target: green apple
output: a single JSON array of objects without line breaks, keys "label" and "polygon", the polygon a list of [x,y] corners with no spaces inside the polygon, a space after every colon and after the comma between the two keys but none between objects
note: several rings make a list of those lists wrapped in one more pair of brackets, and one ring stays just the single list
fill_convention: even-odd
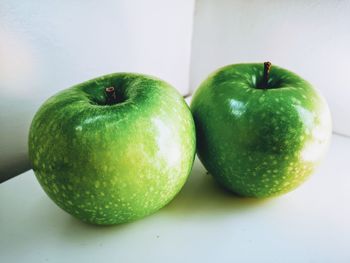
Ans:
[{"label": "green apple", "polygon": [[83,83],[62,91],[47,100],[37,112],[32,122],[29,137],[29,155],[35,175],[46,193],[58,206],[79,219],[95,224],[115,224],[127,222],[143,217],[160,209],[173,199],[183,186],[191,170],[195,153],[195,127],[190,110],[180,94],[166,82],[150,76],[130,73],[117,73],[100,77]]},{"label": "green apple", "polygon": [[197,133],[197,150],[200,159],[208,171],[222,186],[239,195],[253,197],[268,197],[283,194],[296,188],[312,173],[326,151],[330,140],[331,132],[331,119],[329,110],[326,102],[319,92],[306,81],[297,75],[285,69],[275,66],[271,67],[271,63],[236,64],[227,66],[217,70],[202,83],[194,95],[191,106]]}]

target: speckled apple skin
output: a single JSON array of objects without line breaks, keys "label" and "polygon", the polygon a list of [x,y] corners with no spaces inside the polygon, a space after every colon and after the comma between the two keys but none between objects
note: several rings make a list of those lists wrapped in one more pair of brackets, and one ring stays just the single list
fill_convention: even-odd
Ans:
[{"label": "speckled apple skin", "polygon": [[331,135],[331,119],[329,110],[326,102],[318,92],[309,83],[290,71],[275,66],[271,67],[268,89],[258,89],[263,77],[263,63],[254,63],[250,64],[237,64],[224,67],[211,74],[200,86],[193,97],[191,108],[195,122],[197,134],[197,150],[200,159],[211,175],[224,187],[239,195],[253,197],[268,197],[283,194],[294,189],[307,179],[321,159],[328,147]]},{"label": "speckled apple skin", "polygon": [[[32,122],[29,137],[29,154],[34,172],[43,189],[58,206],[79,219],[94,224],[115,224],[127,222],[149,215],[169,203],[183,186],[191,170],[195,153],[195,129],[191,112],[180,94],[167,83],[154,77],[130,73],[116,73],[94,79],[65,90],[47,100],[37,112]],[[113,105],[104,105],[106,100],[105,87],[115,86],[118,97],[123,97],[123,102]]]}]

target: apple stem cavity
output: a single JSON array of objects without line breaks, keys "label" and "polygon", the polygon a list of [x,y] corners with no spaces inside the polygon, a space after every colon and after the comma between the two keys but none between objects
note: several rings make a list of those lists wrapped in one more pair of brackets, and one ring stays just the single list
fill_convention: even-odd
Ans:
[{"label": "apple stem cavity", "polygon": [[271,62],[264,62],[264,70],[263,77],[262,88],[266,90],[268,86],[269,76],[270,70],[272,65]]},{"label": "apple stem cavity", "polygon": [[106,95],[106,104],[108,105],[112,105],[118,103],[117,97],[116,95],[115,88],[113,87],[108,87],[105,89]]}]

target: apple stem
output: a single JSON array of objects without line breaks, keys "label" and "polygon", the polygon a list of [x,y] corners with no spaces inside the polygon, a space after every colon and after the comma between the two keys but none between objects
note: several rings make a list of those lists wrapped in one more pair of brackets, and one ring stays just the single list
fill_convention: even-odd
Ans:
[{"label": "apple stem", "polygon": [[272,65],[271,62],[264,62],[264,66],[263,81],[263,89],[267,89],[268,85],[269,76],[270,70]]},{"label": "apple stem", "polygon": [[117,103],[117,98],[115,90],[115,88],[111,86],[112,87],[107,87],[105,90],[107,96],[106,100],[106,104],[108,105],[112,105],[116,103]]}]

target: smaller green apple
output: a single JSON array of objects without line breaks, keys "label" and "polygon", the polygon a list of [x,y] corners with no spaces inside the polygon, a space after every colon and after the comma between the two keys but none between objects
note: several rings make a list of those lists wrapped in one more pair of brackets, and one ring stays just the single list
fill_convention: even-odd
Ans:
[{"label": "smaller green apple", "polygon": [[296,188],[312,173],[326,151],[331,137],[331,117],[326,101],[309,83],[297,75],[285,69],[275,66],[271,68],[271,63],[238,64],[230,65],[219,69],[212,74],[200,85],[193,98],[191,108],[196,125],[197,137],[197,149],[200,160],[213,177],[222,185],[233,192],[243,196],[260,197],[268,197],[283,194]]}]

